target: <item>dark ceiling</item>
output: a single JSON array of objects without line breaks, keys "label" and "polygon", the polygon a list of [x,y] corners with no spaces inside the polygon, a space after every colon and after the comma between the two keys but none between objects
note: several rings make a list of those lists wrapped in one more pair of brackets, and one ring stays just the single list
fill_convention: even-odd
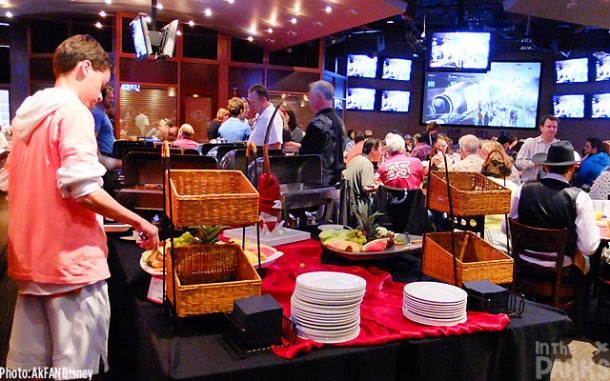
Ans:
[{"label": "dark ceiling", "polygon": [[[62,18],[71,13],[86,13],[95,14],[102,8],[112,12],[127,12],[150,11],[152,2],[165,4],[163,10],[158,11],[160,18],[180,18],[184,24],[190,19],[197,24],[240,38],[246,38],[255,24],[258,31],[253,41],[273,51],[324,36],[331,45],[350,38],[356,40],[363,36],[369,38],[377,34],[383,35],[387,46],[398,45],[417,51],[425,48],[425,31],[451,28],[493,31],[497,43],[495,48],[511,50],[525,38],[531,50],[556,51],[568,55],[576,51],[607,50],[610,46],[610,0],[306,0],[115,0],[108,6],[103,0],[0,0],[0,9],[13,11],[15,16],[62,12]],[[214,17],[205,17],[202,10],[206,7],[214,9]],[[333,13],[327,15],[322,11],[328,4],[334,7]],[[287,21],[294,16],[300,20],[296,25]],[[274,29],[273,34],[267,32],[268,27]]]},{"label": "dark ceiling", "polygon": [[[409,0],[409,5],[405,13],[371,23],[329,36],[330,43],[338,42],[347,37],[352,38],[362,35],[372,36],[379,31],[384,36],[386,47],[402,43],[416,52],[425,49],[425,31],[444,29],[475,30],[493,31],[497,50],[513,50],[522,46],[528,46],[528,50],[555,51],[567,56],[578,51],[605,50],[610,49],[610,35],[607,28],[610,27],[610,0]],[[595,9],[596,17],[591,16],[590,9]],[[529,8],[525,5],[534,3],[535,7]],[[577,7],[586,7],[585,12]],[[505,11],[509,8],[515,12]]]}]

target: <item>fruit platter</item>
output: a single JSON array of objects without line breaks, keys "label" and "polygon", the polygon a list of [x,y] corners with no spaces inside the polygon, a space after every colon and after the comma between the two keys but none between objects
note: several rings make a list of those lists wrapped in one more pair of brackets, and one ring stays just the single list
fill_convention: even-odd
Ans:
[{"label": "fruit platter", "polygon": [[373,260],[396,257],[421,248],[421,237],[417,236],[410,236],[400,233],[395,233],[382,227],[377,227],[374,234],[369,234],[358,229],[328,229],[324,230],[319,234],[319,238],[327,252],[338,255],[351,260]]}]

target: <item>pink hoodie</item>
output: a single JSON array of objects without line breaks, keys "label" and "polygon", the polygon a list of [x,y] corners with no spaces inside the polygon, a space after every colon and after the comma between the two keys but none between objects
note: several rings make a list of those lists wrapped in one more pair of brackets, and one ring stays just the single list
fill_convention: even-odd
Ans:
[{"label": "pink hoodie", "polygon": [[97,215],[77,203],[74,199],[100,189],[101,177],[105,171],[98,161],[92,114],[73,92],[58,87],[38,92],[24,101],[12,123],[14,138],[12,149],[6,166],[9,176],[9,229],[8,274],[16,280],[56,284],[76,284],[89,283],[108,278],[106,237]]}]

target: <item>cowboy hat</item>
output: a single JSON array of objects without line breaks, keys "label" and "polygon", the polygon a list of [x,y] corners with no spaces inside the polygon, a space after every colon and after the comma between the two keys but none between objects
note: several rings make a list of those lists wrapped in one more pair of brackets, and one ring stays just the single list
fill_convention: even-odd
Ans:
[{"label": "cowboy hat", "polygon": [[572,145],[569,141],[559,141],[551,144],[548,150],[548,153],[541,153],[535,154],[532,158],[532,162],[545,166],[567,166],[579,163],[580,159],[576,154]]}]

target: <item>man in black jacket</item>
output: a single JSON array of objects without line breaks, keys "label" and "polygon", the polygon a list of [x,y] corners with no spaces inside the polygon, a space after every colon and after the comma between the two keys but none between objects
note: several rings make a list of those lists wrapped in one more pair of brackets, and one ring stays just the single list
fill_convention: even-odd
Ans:
[{"label": "man in black jacket", "polygon": [[339,182],[341,178],[341,173],[345,168],[343,157],[342,143],[345,136],[346,136],[344,124],[340,117],[334,111],[334,87],[326,81],[321,80],[310,84],[309,99],[309,103],[310,107],[316,114],[312,121],[309,123],[299,151],[299,155],[310,154],[317,154],[321,156],[323,168],[323,183],[326,185],[333,185]]}]

